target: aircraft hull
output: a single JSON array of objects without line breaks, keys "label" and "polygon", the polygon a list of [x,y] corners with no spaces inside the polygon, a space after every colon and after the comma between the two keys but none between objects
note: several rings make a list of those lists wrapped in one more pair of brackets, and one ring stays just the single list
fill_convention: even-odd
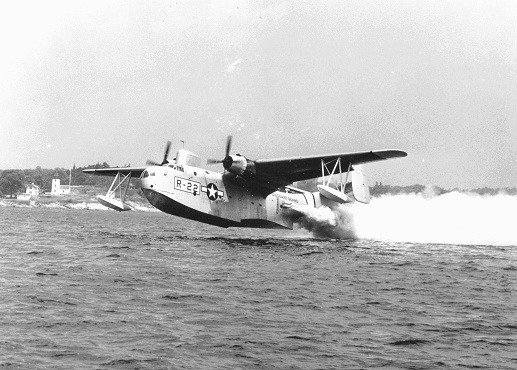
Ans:
[{"label": "aircraft hull", "polygon": [[223,218],[208,214],[187,206],[157,191],[149,189],[141,189],[146,197],[153,206],[163,212],[173,215],[209,224],[221,227],[237,227],[242,226],[240,222],[238,222]]},{"label": "aircraft hull", "polygon": [[237,221],[226,218],[220,217],[197,210],[179,202],[168,196],[158,191],[143,188],[142,191],[150,203],[156,208],[165,213],[217,226],[226,228],[231,227],[261,228],[278,229],[292,229],[292,222],[289,217],[285,220],[276,219],[275,221],[261,218],[248,218]]},{"label": "aircraft hull", "polygon": [[186,166],[179,169],[159,167],[150,167],[147,172],[148,176],[141,177],[141,185],[143,193],[152,205],[163,212],[173,215],[221,227],[281,228],[293,229],[293,212],[281,206],[286,202],[293,202],[307,204],[303,196],[278,192],[268,195],[266,198],[247,189],[224,182],[221,174]]},{"label": "aircraft hull", "polygon": [[153,206],[162,211],[169,214],[221,227],[280,228],[292,229],[294,220],[302,215],[285,206],[287,204],[307,205],[316,206],[314,195],[279,191],[270,194],[265,197],[259,193],[224,180],[222,174],[187,166],[175,167],[153,166],[146,170],[141,178],[141,187],[146,197]]}]

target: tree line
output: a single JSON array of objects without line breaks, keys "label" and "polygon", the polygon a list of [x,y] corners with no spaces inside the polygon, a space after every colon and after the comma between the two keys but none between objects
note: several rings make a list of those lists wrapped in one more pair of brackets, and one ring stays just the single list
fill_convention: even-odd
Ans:
[{"label": "tree line", "polygon": [[42,193],[51,191],[52,179],[60,179],[61,185],[69,185],[71,171],[72,185],[89,185],[103,187],[108,187],[114,179],[110,177],[89,175],[82,172],[84,169],[101,168],[111,167],[105,162],[78,168],[74,165],[72,169],[59,168],[49,169],[44,169],[39,166],[34,169],[20,169],[0,170],[0,194],[3,196],[9,196],[13,197],[16,194],[25,192],[26,186],[32,184],[39,186],[41,194]]}]

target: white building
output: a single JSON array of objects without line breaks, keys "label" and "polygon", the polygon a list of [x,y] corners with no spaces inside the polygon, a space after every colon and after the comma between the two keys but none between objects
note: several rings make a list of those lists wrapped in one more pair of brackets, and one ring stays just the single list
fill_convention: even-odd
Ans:
[{"label": "white building", "polygon": [[40,187],[38,186],[33,183],[31,184],[26,186],[26,191],[25,193],[35,197],[39,196],[40,192]]},{"label": "white building", "polygon": [[53,179],[52,182],[51,194],[52,196],[69,195],[70,193],[70,185],[60,185],[60,179]]},{"label": "white building", "polygon": [[17,197],[18,200],[29,200],[32,198],[38,197],[40,192],[40,188],[36,185],[32,183],[32,184],[26,186],[26,192],[21,194],[18,194]]}]

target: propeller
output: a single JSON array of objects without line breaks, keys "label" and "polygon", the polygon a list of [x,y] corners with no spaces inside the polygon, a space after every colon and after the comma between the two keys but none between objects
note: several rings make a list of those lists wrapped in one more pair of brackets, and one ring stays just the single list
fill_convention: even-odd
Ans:
[{"label": "propeller", "polygon": [[171,141],[167,141],[165,151],[163,160],[161,163],[151,160],[147,160],[147,165],[160,166],[162,166],[169,163],[168,161],[168,157],[171,145]]},{"label": "propeller", "polygon": [[227,138],[226,147],[225,157],[221,160],[215,159],[208,159],[207,162],[208,165],[222,163],[225,168],[229,168],[231,165],[233,161],[230,155],[230,153],[232,142],[232,137],[230,134]]}]

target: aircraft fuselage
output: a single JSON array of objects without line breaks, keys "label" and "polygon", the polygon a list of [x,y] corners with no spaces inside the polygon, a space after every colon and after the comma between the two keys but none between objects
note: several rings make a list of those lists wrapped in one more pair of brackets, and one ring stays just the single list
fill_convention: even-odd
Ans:
[{"label": "aircraft fuselage", "polygon": [[294,219],[302,214],[288,207],[284,204],[299,206],[319,207],[322,203],[318,193],[279,191],[274,192],[264,197],[260,194],[250,189],[241,187],[225,181],[223,174],[196,167],[181,165],[170,165],[166,166],[153,166],[148,168],[142,173],[141,180],[142,191],[153,206],[166,213],[206,223],[224,227],[292,228]]}]

